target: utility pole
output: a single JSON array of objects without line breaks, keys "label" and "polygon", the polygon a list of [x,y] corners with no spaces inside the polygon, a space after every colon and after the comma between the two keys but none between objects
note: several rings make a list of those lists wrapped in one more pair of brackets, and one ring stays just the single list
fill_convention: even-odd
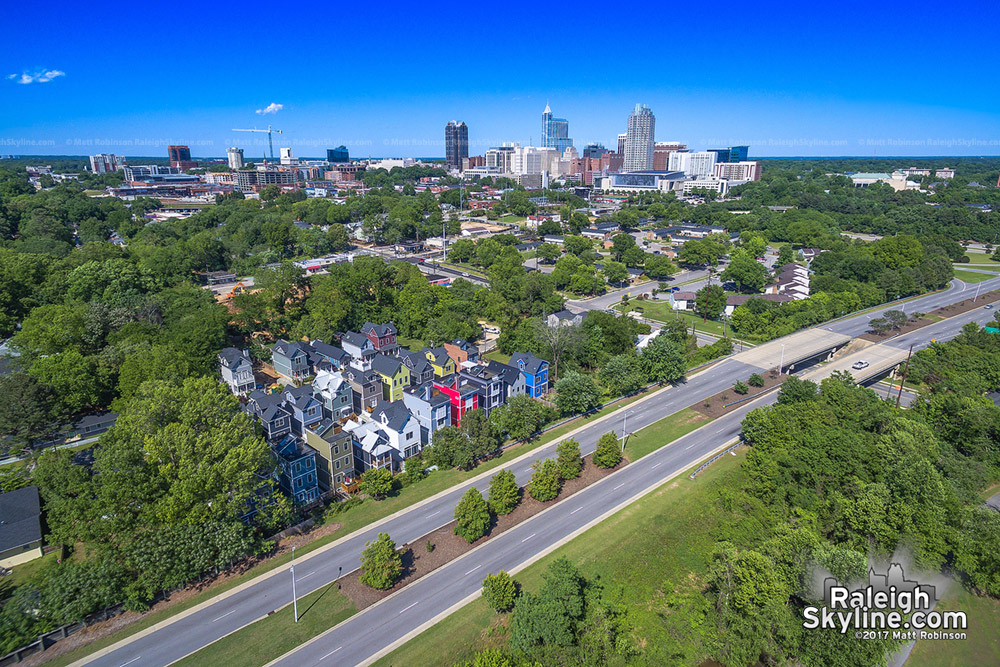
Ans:
[{"label": "utility pole", "polygon": [[292,558],[290,570],[292,577],[293,608],[294,612],[294,617],[296,624],[298,620],[297,603],[297,599],[295,582],[294,563],[294,556],[295,548],[293,545],[292,550]]},{"label": "utility pole", "polygon": [[783,359],[785,347],[785,344],[782,344],[781,349],[780,360],[779,362],[778,373],[779,377],[782,373],[783,369]]},{"label": "utility pole", "polygon": [[980,287],[981,289],[982,282],[977,283],[977,288],[975,296],[972,302],[976,302],[977,299],[980,292]]},{"label": "utility pole", "polygon": [[899,393],[897,395],[896,408],[899,408],[902,393],[908,367],[909,360],[912,353],[913,344],[911,344],[904,367],[901,380],[900,381]]}]

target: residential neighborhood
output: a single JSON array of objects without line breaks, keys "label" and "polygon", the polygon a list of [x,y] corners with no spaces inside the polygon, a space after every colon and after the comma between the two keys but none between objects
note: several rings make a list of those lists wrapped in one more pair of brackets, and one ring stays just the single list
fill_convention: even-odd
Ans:
[{"label": "residential neighborhood", "polygon": [[[360,331],[343,332],[335,344],[320,341],[294,342],[279,340],[271,348],[271,364],[280,381],[269,390],[254,384],[252,363],[246,352],[228,347],[218,354],[219,380],[244,402],[244,409],[257,420],[280,466],[279,487],[299,504],[309,504],[323,497],[345,496],[355,490],[358,478],[370,468],[383,468],[395,473],[402,471],[406,460],[433,442],[433,433],[445,426],[461,426],[464,414],[481,408],[487,415],[521,393],[540,400],[548,391],[548,363],[529,353],[514,353],[507,364],[494,360],[482,360],[476,346],[462,339],[412,352],[397,344],[398,329],[392,322],[366,323]],[[549,317],[579,322],[582,316],[563,311]]]}]

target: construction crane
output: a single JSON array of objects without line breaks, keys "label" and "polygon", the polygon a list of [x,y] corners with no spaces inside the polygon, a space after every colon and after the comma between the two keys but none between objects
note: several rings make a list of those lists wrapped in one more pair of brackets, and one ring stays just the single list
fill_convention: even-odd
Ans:
[{"label": "construction crane", "polygon": [[282,134],[282,130],[275,130],[271,128],[271,125],[268,125],[267,129],[259,129],[255,128],[249,129],[232,129],[232,131],[250,132],[263,133],[267,133],[271,160],[274,161],[273,144],[272,137],[273,133]]}]

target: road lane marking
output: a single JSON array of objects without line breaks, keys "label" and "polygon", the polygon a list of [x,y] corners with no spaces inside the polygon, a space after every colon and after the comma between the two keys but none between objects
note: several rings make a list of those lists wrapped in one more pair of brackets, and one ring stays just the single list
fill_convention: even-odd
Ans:
[{"label": "road lane marking", "polygon": [[317,571],[312,571],[298,578],[297,581],[301,581],[315,573]]},{"label": "road lane marking", "polygon": [[440,511],[437,511],[425,517],[426,518],[430,518],[440,513]]},{"label": "road lane marking", "polygon": [[466,572],[465,575],[469,575],[470,574],[481,567],[481,565],[477,565],[477,566]]},{"label": "road lane marking", "polygon": [[623,483],[618,485],[619,486],[614,487],[613,491],[614,490],[616,490],[620,488],[625,485],[624,481]]},{"label": "road lane marking", "polygon": [[537,534],[535,533],[534,533],[520,541],[523,543],[532,538]]},{"label": "road lane marking", "polygon": [[654,469],[660,465],[662,464],[662,460],[661,462],[657,462],[656,464],[652,465],[650,469]]},{"label": "road lane marking", "polygon": [[583,509],[582,505],[581,507],[580,507],[576,509],[571,512],[571,515],[574,514],[579,511]]},{"label": "road lane marking", "polygon": [[399,614],[401,614],[420,603],[417,601],[408,606],[399,612]]},{"label": "road lane marking", "polygon": [[342,646],[341,646],[328,653],[320,658],[320,660],[323,660],[332,655],[343,648]]},{"label": "road lane marking", "polygon": [[724,426],[723,428],[716,431],[716,434],[722,433],[722,432],[727,429]]},{"label": "road lane marking", "polygon": [[142,656],[138,656],[127,662],[121,664],[120,667],[124,667],[140,659],[141,657]]},{"label": "road lane marking", "polygon": [[211,621],[213,623],[234,613],[238,610],[234,609],[216,618]]},{"label": "road lane marking", "polygon": [[530,472],[534,469],[531,467],[528,468],[523,471],[528,472]]},{"label": "road lane marking", "polygon": [[696,445],[694,444],[693,444],[689,446],[685,449],[685,451],[690,449],[694,447]]}]

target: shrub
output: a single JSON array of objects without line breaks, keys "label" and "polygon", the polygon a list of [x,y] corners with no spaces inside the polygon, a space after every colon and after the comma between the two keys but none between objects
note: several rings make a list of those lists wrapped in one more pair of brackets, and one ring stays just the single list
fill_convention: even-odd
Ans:
[{"label": "shrub", "polygon": [[741,395],[745,395],[748,393],[749,389],[748,385],[741,381],[737,381],[734,385],[734,390],[737,394]]},{"label": "shrub", "polygon": [[387,533],[379,533],[376,539],[367,543],[362,555],[362,573],[360,579],[362,584],[378,590],[387,590],[395,584],[402,571],[402,560],[394,542]]},{"label": "shrub", "polygon": [[534,465],[534,472],[528,487],[528,493],[536,500],[544,502],[555,499],[561,489],[561,479],[556,461],[552,459],[546,459]]},{"label": "shrub", "polygon": [[464,538],[467,542],[471,543],[483,536],[489,528],[490,522],[490,516],[489,509],[479,490],[473,487],[468,490],[463,496],[456,507],[454,515],[457,522],[454,533]]},{"label": "shrub", "polygon": [[490,483],[488,504],[491,511],[498,515],[507,515],[518,505],[520,498],[520,491],[513,473],[509,470],[502,470],[493,476]]},{"label": "shrub", "polygon": [[518,588],[516,583],[506,571],[501,571],[494,575],[487,575],[482,584],[482,595],[491,608],[498,613],[509,611],[513,606],[518,593]]},{"label": "shrub", "polygon": [[557,464],[559,471],[560,477],[564,480],[572,479],[580,476],[583,463],[578,442],[572,439],[566,439],[557,446]]},{"label": "shrub", "polygon": [[393,480],[391,472],[382,468],[372,468],[362,473],[359,483],[359,490],[363,493],[372,497],[377,500],[383,499],[391,492]]},{"label": "shrub", "polygon": [[750,376],[748,380],[748,384],[753,387],[762,387],[766,384],[763,378],[759,373],[755,373]]},{"label": "shrub", "polygon": [[593,458],[594,464],[601,468],[607,469],[616,466],[622,460],[621,446],[615,432],[608,432],[601,436],[598,442]]}]

